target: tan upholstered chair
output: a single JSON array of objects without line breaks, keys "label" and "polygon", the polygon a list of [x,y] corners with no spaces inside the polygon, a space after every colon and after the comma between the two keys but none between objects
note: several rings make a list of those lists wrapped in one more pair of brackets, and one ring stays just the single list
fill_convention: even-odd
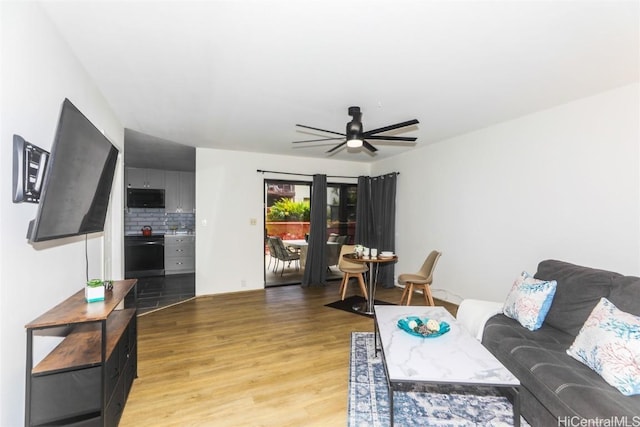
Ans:
[{"label": "tan upholstered chair", "polygon": [[348,283],[351,277],[356,277],[360,286],[360,288],[365,298],[368,299],[366,286],[365,285],[363,274],[369,270],[365,263],[355,263],[344,260],[343,255],[349,253],[353,253],[356,245],[342,245],[340,252],[338,264],[338,269],[344,273],[340,289],[341,299],[344,300]]},{"label": "tan upholstered chair", "polygon": [[433,298],[430,290],[430,286],[433,281],[433,273],[438,260],[442,253],[437,251],[432,251],[427,257],[419,271],[414,274],[403,274],[399,275],[398,280],[400,284],[405,286],[404,291],[402,295],[400,305],[406,299],[406,305],[410,305],[413,292],[415,287],[423,290],[423,294],[427,305],[434,306]]}]

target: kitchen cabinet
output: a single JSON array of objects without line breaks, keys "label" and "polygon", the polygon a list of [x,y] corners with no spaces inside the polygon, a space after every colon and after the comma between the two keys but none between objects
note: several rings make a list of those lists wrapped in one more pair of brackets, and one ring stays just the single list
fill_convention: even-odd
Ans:
[{"label": "kitchen cabinet", "polygon": [[166,187],[165,194],[165,211],[171,213],[193,213],[195,209],[195,173],[183,171],[165,171],[165,183]]},{"label": "kitchen cabinet", "polygon": [[165,235],[165,275],[188,273],[195,273],[195,235]]},{"label": "kitchen cabinet", "polygon": [[[86,426],[117,426],[133,382],[137,375],[136,279],[113,281],[113,290],[105,292],[105,301],[86,303],[83,289],[70,297],[25,326],[27,333],[25,426],[63,425]],[[45,355],[38,355],[39,360],[34,361],[35,349],[41,349],[47,340],[56,339],[57,345]]]},{"label": "kitchen cabinet", "polygon": [[126,170],[126,178],[127,188],[136,188],[159,189],[165,189],[165,170],[127,167]]}]

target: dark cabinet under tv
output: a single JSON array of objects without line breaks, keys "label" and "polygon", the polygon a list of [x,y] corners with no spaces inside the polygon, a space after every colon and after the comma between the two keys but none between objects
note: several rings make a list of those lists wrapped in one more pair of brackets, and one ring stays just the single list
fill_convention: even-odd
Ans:
[{"label": "dark cabinet under tv", "polygon": [[[114,281],[112,291],[105,292],[105,301],[86,303],[83,289],[25,326],[27,331],[26,394],[25,415],[25,426],[59,425],[82,426],[116,426],[120,419],[132,384],[137,375],[137,330],[135,302],[136,279]],[[45,339],[56,336],[60,343],[34,365],[34,340]]]}]

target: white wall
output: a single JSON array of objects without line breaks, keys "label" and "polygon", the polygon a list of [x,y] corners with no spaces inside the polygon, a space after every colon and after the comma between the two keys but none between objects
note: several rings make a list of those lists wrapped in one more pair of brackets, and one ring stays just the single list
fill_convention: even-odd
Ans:
[{"label": "white wall", "polygon": [[[196,157],[196,282],[198,295],[222,293],[264,288],[264,178],[312,181],[311,177],[292,176],[256,173],[257,169],[296,173],[313,174],[318,173],[337,176],[349,176],[368,175],[369,164],[323,159],[313,159],[197,148]],[[328,178],[328,182],[356,183],[356,180]],[[252,218],[257,220],[256,225],[249,225]]]},{"label": "white wall", "polygon": [[[1,27],[0,130],[0,278],[0,426],[15,426],[24,424],[24,405],[26,336],[24,325],[83,287],[85,279],[85,251],[83,238],[55,241],[36,249],[25,240],[28,222],[35,217],[37,205],[26,203],[13,205],[11,192],[12,170],[12,138],[14,133],[47,150],[51,148],[63,98],[68,98],[122,150],[124,137],[123,128],[93,83],[39,6],[33,2],[0,2]],[[112,194],[112,209],[107,227],[114,232],[104,238],[99,234],[90,237],[88,247],[90,277],[101,277],[103,273],[113,278],[122,278],[122,158]]]},{"label": "white wall", "polygon": [[[435,296],[453,301],[463,298],[483,298],[503,300],[517,274],[524,270],[534,273],[540,260],[552,258],[632,275],[640,274],[640,222],[639,86],[634,84],[540,112],[431,145],[372,165],[372,176],[394,170],[400,171],[397,201],[397,251],[400,256],[396,273],[416,271],[429,250],[436,249],[443,251],[434,279]],[[429,118],[421,118],[421,126],[429,126]]]}]

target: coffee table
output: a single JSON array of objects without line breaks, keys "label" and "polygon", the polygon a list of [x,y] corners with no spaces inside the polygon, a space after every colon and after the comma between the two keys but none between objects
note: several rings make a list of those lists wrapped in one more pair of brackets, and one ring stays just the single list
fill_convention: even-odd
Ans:
[{"label": "coffee table", "polygon": [[[391,425],[393,425],[393,391],[408,391],[413,385],[428,384],[450,384],[504,388],[513,395],[513,406],[514,426],[520,426],[520,415],[519,380],[478,341],[458,323],[444,307],[404,306],[374,305],[375,339],[375,351],[377,356],[379,339],[389,393],[390,415]],[[450,332],[435,338],[424,338],[411,335],[398,327],[397,321],[408,316],[416,316],[422,319],[427,318],[447,322],[450,326]]]}]

